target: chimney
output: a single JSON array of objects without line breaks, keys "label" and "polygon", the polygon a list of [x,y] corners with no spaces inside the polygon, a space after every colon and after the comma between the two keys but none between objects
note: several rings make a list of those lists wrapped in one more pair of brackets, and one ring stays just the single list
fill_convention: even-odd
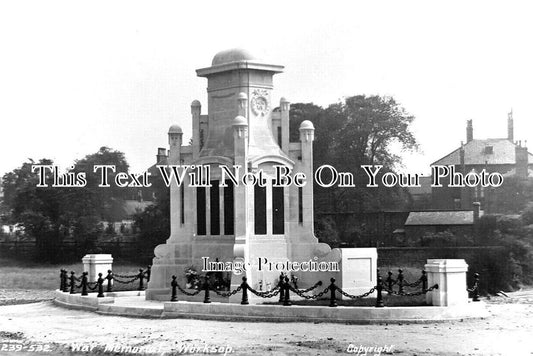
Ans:
[{"label": "chimney", "polygon": [[473,140],[473,129],[472,120],[467,120],[467,126],[466,130],[467,136],[467,143]]},{"label": "chimney", "polygon": [[460,168],[462,173],[464,174],[466,173],[465,162],[465,153],[463,141],[461,141],[460,154]]},{"label": "chimney", "polygon": [[515,166],[516,176],[522,178],[528,178],[528,154],[527,147],[522,147],[521,141],[518,141],[518,144],[515,145]]},{"label": "chimney", "polygon": [[158,148],[157,153],[156,160],[156,164],[158,163],[162,163],[163,160],[167,158],[167,153],[165,148]]},{"label": "chimney", "polygon": [[514,126],[512,109],[510,113],[508,113],[507,127],[508,126],[507,130],[508,132],[508,140],[512,142],[514,141]]}]

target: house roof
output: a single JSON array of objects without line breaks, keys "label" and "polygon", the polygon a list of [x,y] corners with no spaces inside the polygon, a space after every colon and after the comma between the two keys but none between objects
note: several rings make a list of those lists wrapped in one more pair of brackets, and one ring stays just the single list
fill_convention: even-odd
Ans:
[{"label": "house roof", "polygon": [[411,226],[444,225],[472,225],[474,221],[473,211],[424,211],[420,212],[410,212],[408,217],[405,223],[405,226]]},{"label": "house roof", "polygon": [[[482,139],[484,140],[475,139],[468,142],[464,145],[465,155],[465,165],[482,165],[484,164],[493,165],[516,164],[515,151],[516,145],[512,142],[505,138],[496,138],[494,139]],[[433,165],[456,165],[460,164],[460,148],[458,148],[440,159],[431,164]],[[528,161],[533,163],[533,155],[528,152]],[[485,148],[491,146],[492,148],[492,153],[488,153]]]}]

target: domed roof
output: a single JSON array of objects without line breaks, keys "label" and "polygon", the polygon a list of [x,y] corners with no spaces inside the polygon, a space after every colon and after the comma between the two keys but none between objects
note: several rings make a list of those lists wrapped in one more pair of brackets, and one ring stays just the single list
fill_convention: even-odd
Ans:
[{"label": "domed roof", "polygon": [[180,126],[178,125],[174,125],[170,126],[168,133],[171,134],[183,134],[183,132]]},{"label": "domed roof", "polygon": [[308,120],[305,120],[301,122],[299,129],[302,130],[306,129],[310,129],[314,130],[315,129],[313,124],[312,122]]},{"label": "domed roof", "polygon": [[219,52],[214,56],[212,62],[212,66],[220,65],[222,64],[240,61],[257,59],[248,51],[243,49],[235,48],[234,49],[230,49]]},{"label": "domed roof", "polygon": [[194,100],[191,104],[192,107],[200,107],[201,105],[201,104],[198,100]]},{"label": "domed roof", "polygon": [[234,118],[232,124],[234,126],[247,126],[248,124],[246,118],[242,116],[238,116]]}]

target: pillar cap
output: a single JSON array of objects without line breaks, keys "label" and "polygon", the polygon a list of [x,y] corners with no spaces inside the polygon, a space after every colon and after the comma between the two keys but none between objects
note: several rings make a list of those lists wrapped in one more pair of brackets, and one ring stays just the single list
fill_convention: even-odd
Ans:
[{"label": "pillar cap", "polygon": [[300,125],[299,130],[313,130],[315,129],[313,124],[312,122],[308,120],[303,120]]},{"label": "pillar cap", "polygon": [[191,107],[201,107],[201,105],[200,101],[196,100],[195,100],[191,103]]},{"label": "pillar cap", "polygon": [[168,133],[169,134],[183,134],[183,132],[180,126],[175,124],[175,125],[170,126]]},{"label": "pillar cap", "polygon": [[237,116],[233,119],[232,124],[232,126],[248,126],[248,123],[246,118],[242,116]]},{"label": "pillar cap", "polygon": [[240,100],[247,100],[248,98],[247,94],[243,92],[240,92],[238,95],[237,99]]}]

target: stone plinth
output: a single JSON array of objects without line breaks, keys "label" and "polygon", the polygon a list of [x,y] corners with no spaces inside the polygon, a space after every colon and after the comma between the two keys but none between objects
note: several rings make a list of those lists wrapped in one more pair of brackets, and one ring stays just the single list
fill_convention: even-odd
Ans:
[{"label": "stone plinth", "polygon": [[[346,292],[353,295],[359,295],[367,292],[377,284],[376,272],[377,270],[377,248],[341,248],[341,263],[340,267],[341,271],[341,281],[337,284]],[[373,298],[373,294],[368,296]],[[345,296],[343,299],[347,299]]]},{"label": "stone plinth", "polygon": [[[82,257],[83,268],[84,272],[88,272],[88,281],[90,282],[97,281],[98,277],[98,273],[102,273],[102,277],[105,278],[108,270],[112,270],[113,259],[111,254],[89,254]],[[105,280],[103,284],[107,284],[107,280]]]},{"label": "stone plinth", "polygon": [[466,279],[466,274],[468,267],[464,259],[428,259],[425,268],[428,279],[428,289],[438,283],[438,288],[431,291],[426,294],[426,302],[431,305],[436,306],[451,306],[460,305],[468,303],[468,297]]}]

